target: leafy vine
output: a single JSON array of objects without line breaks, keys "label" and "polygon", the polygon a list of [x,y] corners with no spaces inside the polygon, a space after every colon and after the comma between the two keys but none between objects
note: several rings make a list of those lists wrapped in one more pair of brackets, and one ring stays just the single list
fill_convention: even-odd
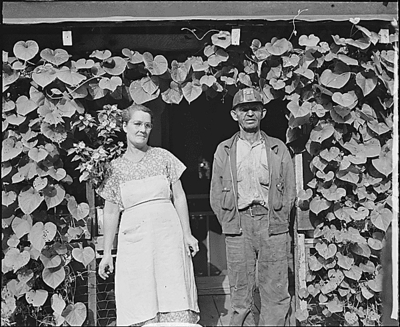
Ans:
[{"label": "leafy vine", "polygon": [[74,61],[65,49],[40,49],[34,40],[16,42],[13,49],[13,56],[3,63],[2,132],[2,198],[3,212],[2,309],[1,313],[2,325],[14,325],[20,307],[44,325],[83,325],[87,317],[87,309],[69,290],[76,275],[71,268],[73,262],[87,266],[95,257],[94,249],[85,243],[86,222],[89,214],[89,207],[85,200],[74,198],[74,186],[87,180],[97,187],[105,177],[109,161],[121,154],[125,146],[119,136],[120,120],[120,105],[134,102],[140,105],[159,98],[167,104],[178,104],[185,99],[189,104],[204,93],[208,98],[220,94],[233,96],[239,88],[254,87],[262,91],[264,104],[276,99],[286,100],[288,124],[287,143],[296,152],[307,151],[312,157],[310,168],[314,177],[298,195],[298,206],[315,216],[318,222],[314,235],[318,242],[308,264],[307,288],[300,290],[300,297],[307,302],[307,308],[296,311],[296,319],[313,324],[334,323],[342,325],[380,325],[380,308],[381,274],[380,254],[392,216],[391,199],[391,163],[394,92],[394,63],[398,46],[398,30],[382,39],[382,35],[358,25],[358,21],[352,20],[360,38],[355,39],[333,35],[330,45],[314,34],[298,36],[298,49],[289,41],[296,31],[288,39],[275,37],[265,44],[255,38],[245,52],[232,45],[230,32],[223,31],[213,34],[202,55],[190,57],[184,62],[173,60],[169,63],[164,56],[124,48],[121,56],[106,50],[95,50],[89,57]]}]

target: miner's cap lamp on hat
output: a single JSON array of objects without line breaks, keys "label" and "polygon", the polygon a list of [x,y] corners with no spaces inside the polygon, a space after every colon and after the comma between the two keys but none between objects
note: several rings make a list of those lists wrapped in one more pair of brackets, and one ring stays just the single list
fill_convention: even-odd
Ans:
[{"label": "miner's cap lamp on hat", "polygon": [[243,89],[240,89],[235,95],[233,99],[232,109],[234,109],[237,105],[245,103],[254,103],[254,102],[263,104],[262,97],[260,92],[253,88],[247,88]]}]

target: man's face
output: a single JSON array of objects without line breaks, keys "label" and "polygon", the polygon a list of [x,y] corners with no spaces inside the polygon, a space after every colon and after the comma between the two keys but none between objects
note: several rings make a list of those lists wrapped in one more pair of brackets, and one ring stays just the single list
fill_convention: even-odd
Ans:
[{"label": "man's face", "polygon": [[240,128],[246,132],[257,132],[260,128],[260,124],[261,120],[265,117],[266,111],[260,103],[245,103],[239,105],[233,110],[231,110],[231,114],[233,119],[238,122]]}]

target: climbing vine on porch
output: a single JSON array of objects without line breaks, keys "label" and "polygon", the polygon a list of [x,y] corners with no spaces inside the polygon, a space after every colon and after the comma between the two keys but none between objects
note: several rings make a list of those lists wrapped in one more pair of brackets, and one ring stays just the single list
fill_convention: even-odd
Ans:
[{"label": "climbing vine on porch", "polygon": [[34,40],[16,42],[13,49],[13,56],[3,57],[2,140],[2,242],[3,248],[1,325],[14,324],[22,314],[27,314],[43,325],[83,325],[87,317],[85,303],[75,301],[69,289],[72,275],[71,262],[80,262],[85,268],[95,257],[94,251],[84,240],[89,207],[84,199],[80,202],[72,195],[78,184],[90,181],[96,188],[104,178],[108,162],[123,152],[125,145],[118,135],[121,124],[120,107],[132,103],[147,104],[163,100],[166,104],[193,103],[203,92],[209,97],[234,95],[239,88],[254,87],[260,90],[265,104],[276,99],[287,101],[287,143],[296,153],[307,151],[312,157],[310,168],[314,177],[298,195],[298,206],[316,216],[317,224],[314,236],[318,241],[315,252],[308,263],[307,288],[300,291],[301,298],[307,302],[307,308],[296,312],[297,319],[312,324],[336,323],[342,325],[380,325],[381,303],[380,297],[382,277],[380,254],[392,216],[391,188],[395,58],[398,41],[397,24],[393,34],[369,30],[353,21],[354,33],[348,37],[333,35],[331,42],[321,41],[318,35],[301,35],[294,40],[275,37],[265,44],[258,40],[247,40],[249,47],[232,45],[229,31],[221,31],[212,35],[201,56],[193,56],[182,62],[128,48],[117,54],[105,49],[93,51],[89,57],[75,60],[65,49],[41,49]]}]

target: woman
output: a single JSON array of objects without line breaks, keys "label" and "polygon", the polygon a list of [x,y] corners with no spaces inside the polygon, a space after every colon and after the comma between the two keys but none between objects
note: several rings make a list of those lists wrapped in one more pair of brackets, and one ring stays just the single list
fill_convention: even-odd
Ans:
[{"label": "woman", "polygon": [[197,302],[197,294],[191,257],[198,253],[198,241],[191,235],[186,197],[180,181],[180,176],[186,168],[178,159],[165,149],[149,146],[147,142],[152,126],[153,118],[151,110],[141,105],[133,105],[122,111],[123,129],[127,138],[127,150],[122,156],[112,161],[109,176],[98,190],[98,194],[105,199],[104,212],[104,255],[99,265],[99,276],[105,280],[113,270],[113,260],[111,254],[113,239],[117,229],[120,211],[122,215],[119,227],[115,283],[117,325],[140,325],[156,322],[173,322],[196,323],[199,319],[199,310]]}]

